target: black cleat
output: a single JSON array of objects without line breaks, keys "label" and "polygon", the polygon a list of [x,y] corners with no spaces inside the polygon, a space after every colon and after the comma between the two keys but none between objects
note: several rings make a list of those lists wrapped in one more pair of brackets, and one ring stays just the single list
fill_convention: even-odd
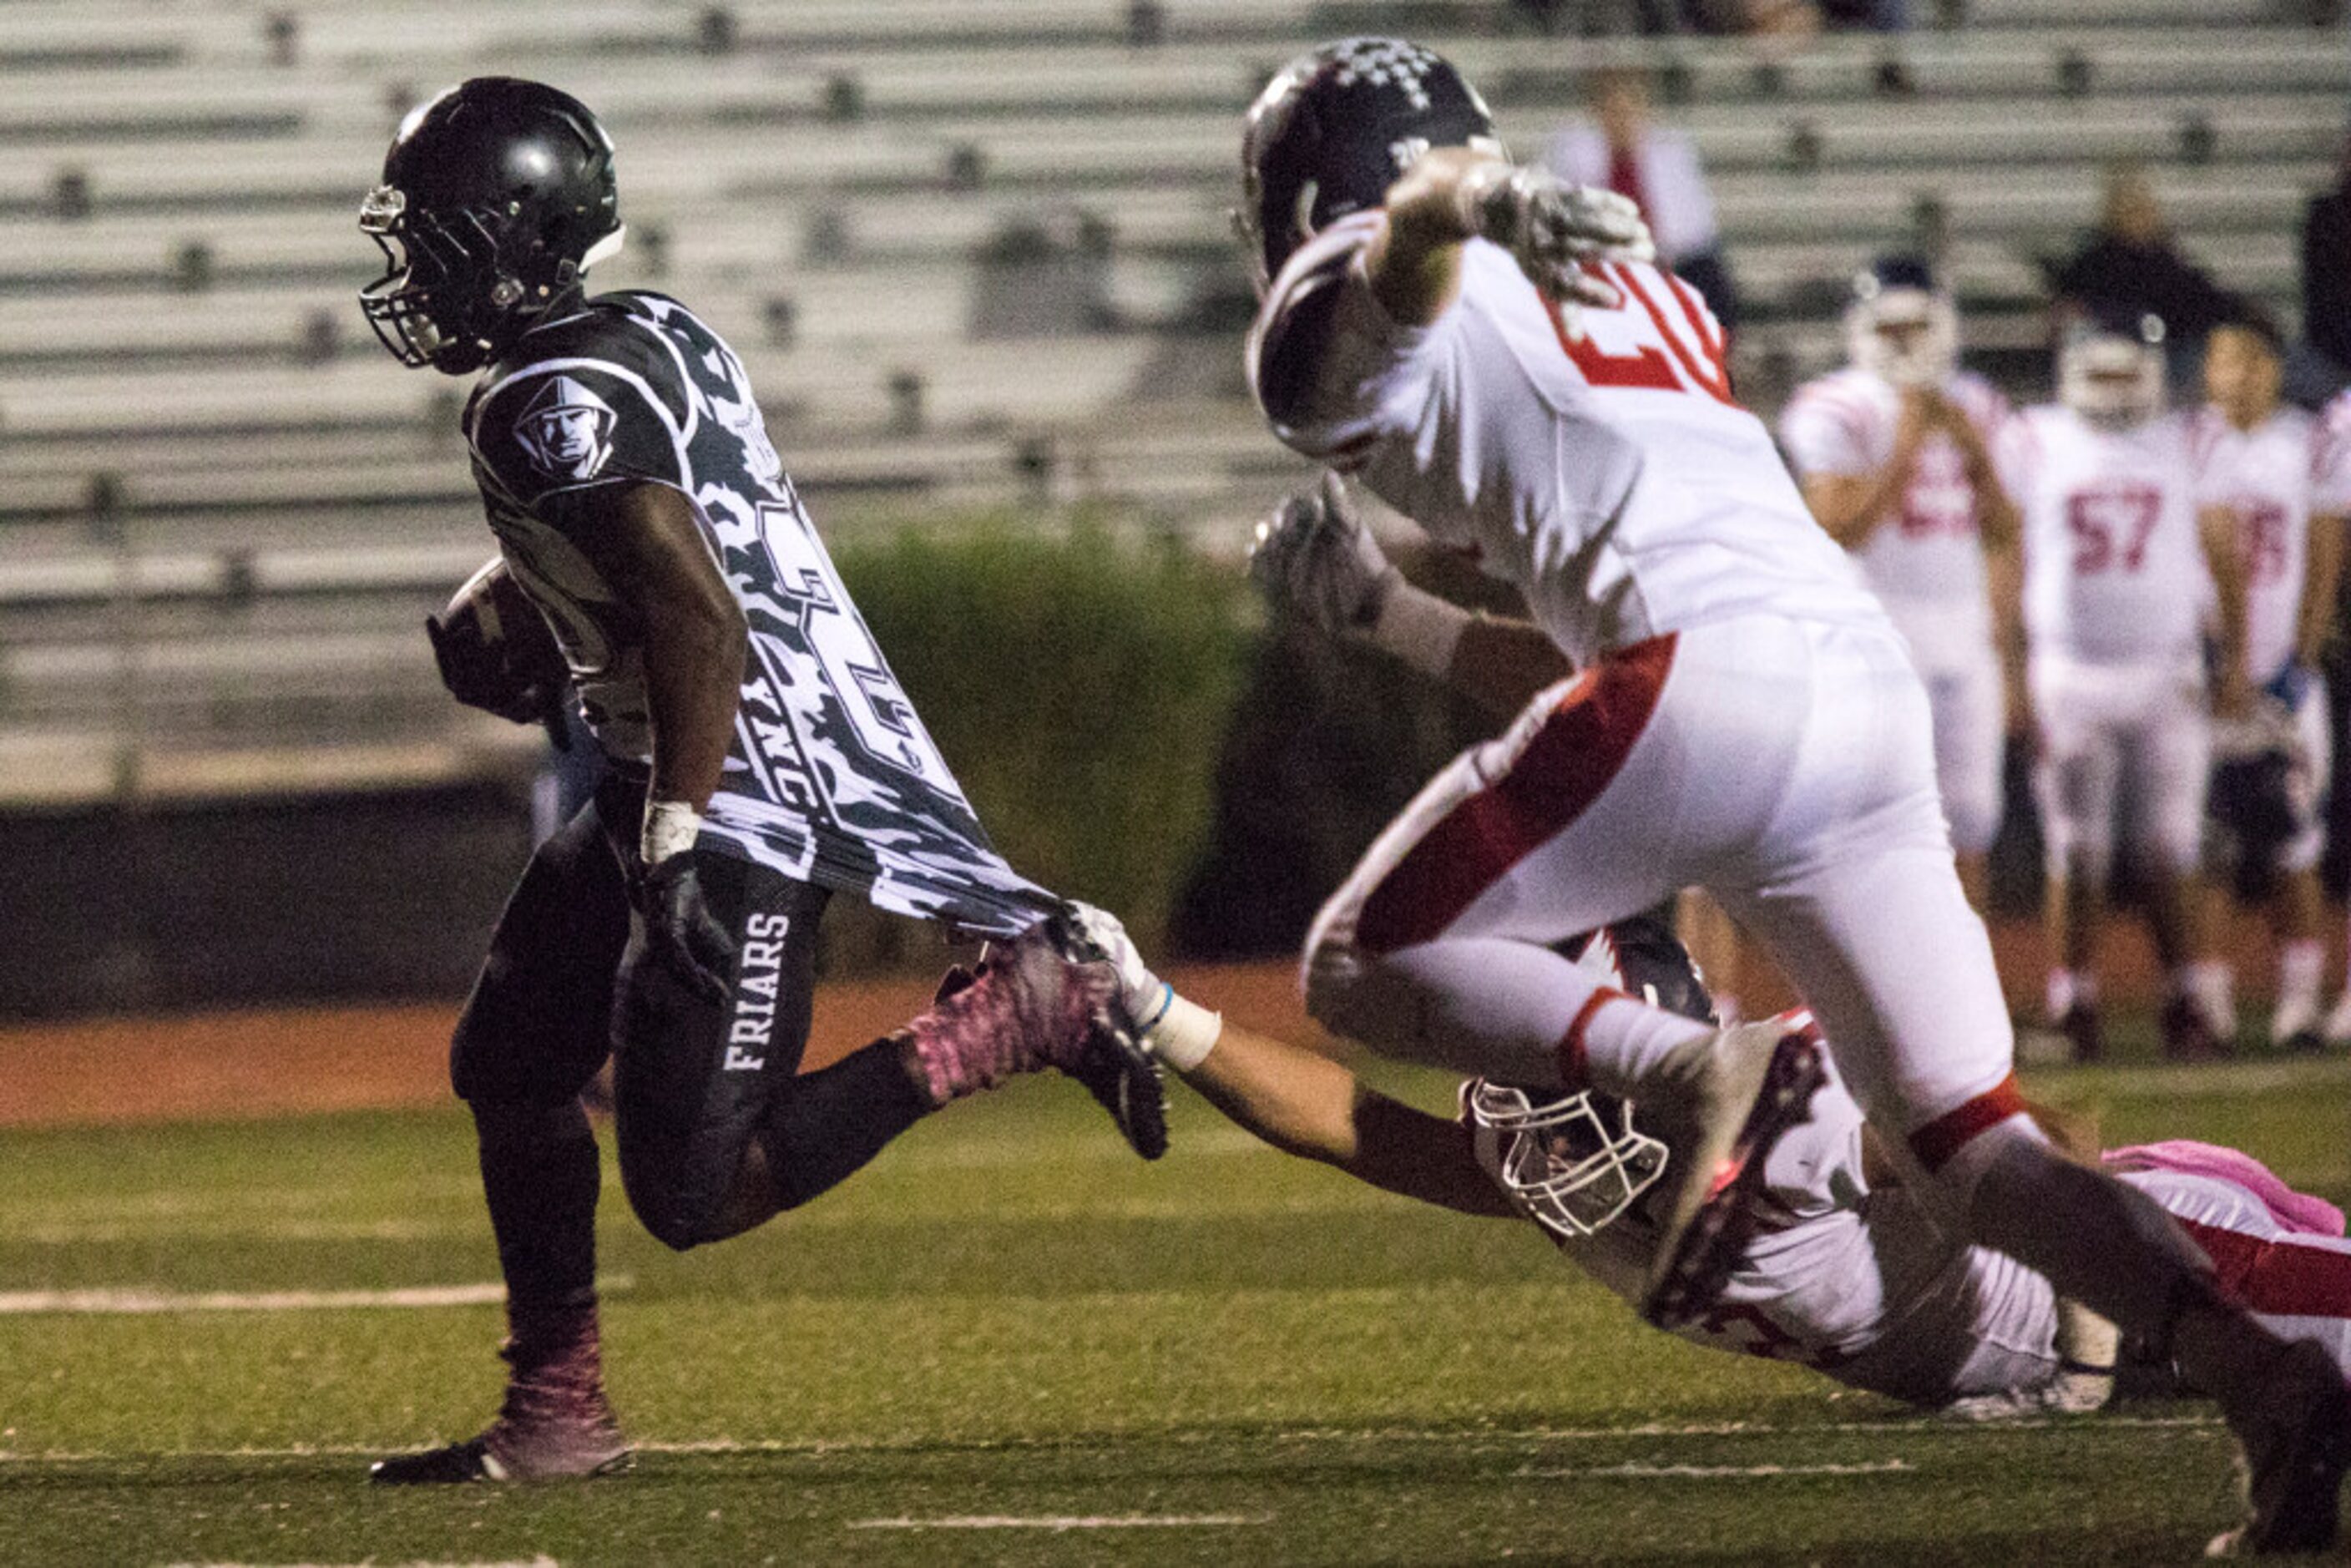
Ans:
[{"label": "black cleat", "polygon": [[[1757,1228],[1756,1205],[1767,1157],[1781,1137],[1807,1118],[1809,1103],[1827,1080],[1820,1047],[1811,1037],[1776,1021],[1728,1030],[1712,1043],[1725,1061],[1719,1082],[1732,1092],[1718,1101],[1706,1120],[1736,1132],[1702,1138],[1669,1217],[1641,1304],[1641,1316],[1654,1326],[1671,1331],[1703,1316],[1719,1300]],[[1752,1083],[1752,1094],[1738,1093],[1740,1085]]]},{"label": "black cleat", "polygon": [[2331,1355],[2313,1342],[2296,1342],[2285,1346],[2273,1376],[2263,1380],[2254,1409],[2229,1414],[2241,1445],[2241,1470],[2247,1507],[2246,1522],[2209,1543],[2207,1557],[2325,1552],[2333,1549],[2339,1534],[2339,1493],[2351,1462],[2351,1392]]},{"label": "black cleat", "polygon": [[541,1390],[509,1387],[506,1407],[487,1429],[469,1439],[440,1448],[377,1460],[370,1469],[370,1482],[378,1485],[442,1485],[476,1483],[529,1483],[603,1476],[627,1469],[632,1461],[628,1444],[601,1392],[548,1395]]}]

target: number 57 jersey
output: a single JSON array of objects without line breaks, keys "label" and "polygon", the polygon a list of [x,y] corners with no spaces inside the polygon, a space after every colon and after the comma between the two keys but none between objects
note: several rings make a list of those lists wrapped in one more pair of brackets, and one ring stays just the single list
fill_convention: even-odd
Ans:
[{"label": "number 57 jersey", "polygon": [[2028,408],[2003,431],[1997,456],[2003,481],[2022,515],[2025,569],[2023,615],[2033,654],[2095,664],[2158,664],[2195,653],[2211,589],[2202,553],[2188,426],[2182,415],[2164,415],[2123,431],[2099,429],[2062,405]]},{"label": "number 57 jersey", "polygon": [[1377,211],[1335,221],[1293,255],[1268,293],[1249,340],[1249,377],[1275,432],[1295,450],[1358,475],[1370,489],[1442,542],[1474,553],[1483,570],[1520,589],[1536,621],[1576,664],[1647,638],[1761,611],[1796,619],[1885,625],[1883,612],[1844,553],[1817,528],[1761,423],[1731,399],[1720,329],[1693,289],[1656,267],[1607,265],[1602,272],[1625,296],[1621,308],[1561,310],[1546,302],[1505,251],[1479,239],[1464,246],[1460,298],[1428,327],[1400,327],[1372,295],[1363,256],[1386,218]]}]

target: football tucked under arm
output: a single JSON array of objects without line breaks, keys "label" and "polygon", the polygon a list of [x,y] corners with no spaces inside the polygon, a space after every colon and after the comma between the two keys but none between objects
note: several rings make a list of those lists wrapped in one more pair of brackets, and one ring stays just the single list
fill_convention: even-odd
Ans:
[{"label": "football tucked under arm", "polygon": [[427,617],[426,629],[444,685],[461,702],[519,724],[545,724],[558,745],[565,744],[561,710],[569,680],[566,664],[544,620],[500,559],[493,559],[465,581],[439,613]]}]

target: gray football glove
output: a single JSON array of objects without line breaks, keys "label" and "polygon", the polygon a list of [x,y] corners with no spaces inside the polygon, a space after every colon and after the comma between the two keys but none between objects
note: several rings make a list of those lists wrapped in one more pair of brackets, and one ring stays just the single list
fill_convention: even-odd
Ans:
[{"label": "gray football glove", "polygon": [[1290,496],[1257,528],[1249,559],[1249,573],[1276,612],[1299,615],[1332,637],[1369,632],[1400,573],[1355,514],[1340,476],[1327,471],[1317,494]]},{"label": "gray football glove", "polygon": [[1656,260],[1655,243],[1635,203],[1606,189],[1567,184],[1545,169],[1495,162],[1479,166],[1463,178],[1458,188],[1466,226],[1510,252],[1528,277],[1549,298],[1611,309],[1624,303],[1617,290],[1583,264],[1606,261],[1645,263]]}]

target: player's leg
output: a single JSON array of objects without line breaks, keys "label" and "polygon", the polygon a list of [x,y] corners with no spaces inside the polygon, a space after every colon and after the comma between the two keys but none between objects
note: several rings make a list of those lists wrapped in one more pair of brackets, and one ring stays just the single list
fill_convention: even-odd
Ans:
[{"label": "player's leg", "polygon": [[[1732,913],[1771,949],[1815,1009],[1856,1098],[1970,1238],[2036,1269],[2064,1295],[2165,1349],[2220,1399],[2250,1458],[2256,1544],[2280,1545],[2334,1538],[2339,1482],[2351,1458],[2351,1393],[2333,1366],[2282,1343],[2224,1299],[2203,1256],[2152,1199],[2056,1152],[2027,1113],[2011,1071],[2012,1041],[1986,931],[1965,900],[1944,844],[1922,713],[1911,736],[1900,709],[1923,699],[1896,682],[1879,684],[1877,650],[1860,644],[1823,660],[1813,688],[1837,691],[1845,701],[1815,706],[1805,747],[1823,771],[1790,784],[1792,808],[1816,798],[1834,806],[1844,829],[1825,845],[1799,809],[1790,812],[1791,835],[1763,849],[1788,869],[1737,894]],[[1824,654],[1852,640],[1818,632]]]},{"label": "player's leg", "polygon": [[601,1183],[597,1146],[579,1094],[604,1060],[612,977],[629,928],[626,893],[601,825],[601,813],[617,809],[632,822],[636,807],[629,785],[616,781],[537,851],[503,914],[453,1041],[453,1080],[475,1119],[482,1180],[507,1292],[507,1392],[500,1416],[484,1433],[460,1444],[381,1462],[373,1479],[387,1485],[538,1478],[599,1473],[625,1460],[626,1448],[601,1390],[593,1224]]},{"label": "player's leg", "polygon": [[2122,767],[2116,731],[2097,703],[2102,693],[2065,662],[2038,661],[2032,669],[2033,698],[2041,738],[2032,775],[2044,844],[2044,920],[2051,963],[2046,982],[2048,1019],[2069,1041],[2076,1061],[2093,1061],[2102,1053],[2103,1039],[2095,954],[2104,922],[2105,889],[2111,867],[2115,803]]},{"label": "player's leg", "polygon": [[2280,884],[2273,904],[2273,926],[2278,947],[2277,995],[2270,1030],[2273,1042],[2298,1050],[2317,1050],[2322,1043],[2321,995],[2325,967],[2325,900],[2317,868],[2325,847],[2325,806],[2331,790],[2332,735],[2324,684],[2314,676],[2296,698],[2293,712],[2298,746],[2289,792],[2295,815],[2294,831],[2279,853]]},{"label": "player's leg", "polygon": [[2286,1339],[2316,1343],[2351,1377],[2351,1239],[2343,1236],[2341,1210],[2288,1188],[2267,1169],[2234,1150],[2193,1144],[2174,1144],[2116,1151],[2109,1159],[2124,1181],[2158,1200],[2212,1260],[2223,1284],[2272,1332]]},{"label": "player's leg", "polygon": [[2232,977],[2213,939],[2213,897],[2199,872],[2206,795],[2210,768],[2209,732],[2199,679],[2150,670],[2145,714],[2130,729],[2125,754],[2136,810],[2126,838],[2137,863],[2144,869],[2148,917],[2168,989],[2161,1022],[2165,1050],[2174,1056],[2204,1057],[2226,1051],[2235,1035]]},{"label": "player's leg", "polygon": [[[1540,695],[1504,736],[1465,752],[1438,774],[1384,832],[1318,915],[1307,941],[1302,979],[1309,1013],[1332,1030],[1395,1056],[1528,1085],[1561,1086],[1561,1045],[1613,995],[1548,945],[1653,905],[1690,879],[1666,804],[1687,791],[1680,776],[1688,752],[1675,705],[1691,687],[1675,675],[1676,641],[1661,638]],[[1662,1014],[1645,1020],[1627,1011],[1600,1027],[1642,1033],[1627,1049],[1665,1049],[1704,1030]]]},{"label": "player's leg", "polygon": [[1957,868],[1970,902],[1980,912],[1987,906],[1990,853],[2002,817],[2003,698],[2000,668],[1987,649],[1983,658],[1938,675],[1929,685],[1938,789],[1949,826]]},{"label": "player's leg", "polygon": [[634,988],[614,1015],[616,1123],[623,1185],[639,1217],[657,1239],[681,1249],[725,1239],[819,1196],[865,1165],[902,1132],[935,1109],[1017,1074],[1055,1067],[1076,1073],[1094,1049],[1115,983],[1106,965],[1068,960],[1042,927],[998,945],[978,976],[960,977],[910,1023],[814,1074],[798,1073],[811,1017],[816,932],[828,894],[743,860],[705,855],[703,878],[713,914],[737,936],[737,956],[726,995],[713,1001],[665,985],[641,998]]}]

